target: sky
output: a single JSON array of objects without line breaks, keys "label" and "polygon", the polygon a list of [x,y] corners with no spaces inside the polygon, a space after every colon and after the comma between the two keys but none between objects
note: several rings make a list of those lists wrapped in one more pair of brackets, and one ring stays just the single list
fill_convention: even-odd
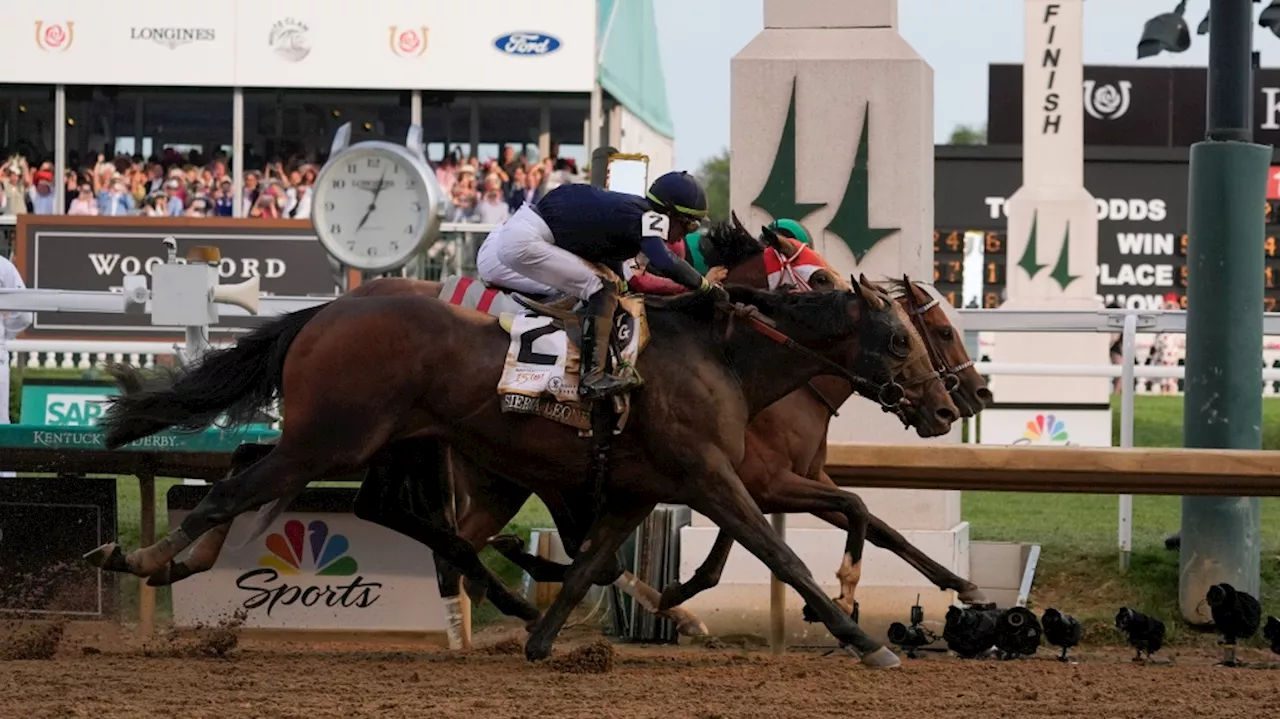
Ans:
[{"label": "sky", "polygon": [[[706,158],[717,154],[728,145],[730,59],[763,29],[763,0],[654,0],[668,99],[675,128],[676,167],[693,170]],[[986,122],[988,64],[1023,62],[1023,0],[898,0],[900,33],[934,70],[934,142],[943,144],[957,124],[980,125]],[[1137,65],[1136,46],[1146,19],[1173,10],[1177,0],[1092,0],[1085,3],[1085,64]],[[1196,36],[1193,31],[1208,11],[1209,0],[1189,0],[1186,16],[1192,31],[1192,43],[1187,52],[1144,59],[1140,65],[1206,65],[1208,36]],[[1262,67],[1280,67],[1280,38],[1255,25],[1254,48],[1260,51]],[[1256,4],[1253,16],[1264,6]]]}]

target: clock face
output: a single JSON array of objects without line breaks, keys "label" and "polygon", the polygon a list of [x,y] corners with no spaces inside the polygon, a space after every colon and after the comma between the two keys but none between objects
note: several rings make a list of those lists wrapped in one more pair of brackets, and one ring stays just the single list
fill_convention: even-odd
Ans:
[{"label": "clock face", "polygon": [[317,182],[313,204],[313,223],[318,234],[331,254],[346,266],[369,271],[384,271],[401,265],[415,252],[427,231],[432,208],[431,195],[421,166],[404,153],[356,145],[337,156],[323,171]]}]

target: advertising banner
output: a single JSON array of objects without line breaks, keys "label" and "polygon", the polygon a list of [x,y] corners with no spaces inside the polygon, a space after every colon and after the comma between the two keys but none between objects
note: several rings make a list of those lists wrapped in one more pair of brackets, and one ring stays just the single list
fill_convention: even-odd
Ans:
[{"label": "advertising banner", "polygon": [[23,380],[20,410],[20,422],[25,425],[38,425],[62,427],[94,427],[105,410],[107,397],[119,394],[119,388],[113,383],[84,380],[42,380],[33,378]]},{"label": "advertising banner", "polygon": [[596,1],[562,0],[552,3],[500,0],[468,3],[410,0],[380,0],[374,3],[317,3],[304,0],[230,0],[202,4],[134,0],[126,13],[113,4],[52,0],[41,3],[18,3],[8,9],[0,30],[0,83],[108,85],[558,92],[590,92],[595,76]]},{"label": "advertising banner", "polygon": [[[29,288],[121,292],[124,275],[151,274],[154,267],[167,261],[162,238],[175,237],[178,256],[183,258],[190,247],[205,245],[217,247],[222,257],[219,267],[220,283],[237,284],[258,275],[262,293],[289,296],[336,296],[339,292],[330,260],[309,221],[208,218],[126,218],[46,216],[20,215],[14,261]],[[147,315],[59,312],[38,312],[24,337],[178,336],[174,328],[152,326]],[[214,336],[224,336],[229,331],[249,329],[269,320],[261,317],[223,317],[210,330]]]},{"label": "advertising banner", "polygon": [[[1085,145],[1185,147],[1203,140],[1205,135],[1207,70],[1201,67],[1086,66],[1080,88],[1085,110],[1083,129]],[[1025,132],[1023,116],[1023,64],[990,64],[989,70],[988,113],[988,144],[1021,144]],[[1280,68],[1258,68],[1253,71],[1254,143],[1280,145]]]},{"label": "advertising banner", "polygon": [[[175,626],[215,625],[241,609],[247,611],[246,628],[444,633],[446,622],[430,549],[399,533],[357,518],[350,510],[356,490],[344,488],[318,488],[305,491],[263,536],[242,547],[255,517],[252,512],[236,518],[215,567],[173,585],[173,614]],[[168,502],[169,526],[176,526],[207,491],[205,487],[178,485],[169,489]]]},{"label": "advertising banner", "polygon": [[1112,413],[1109,405],[1104,404],[1094,407],[1082,405],[1028,405],[998,406],[983,410],[980,420],[979,444],[1002,446],[1059,446],[1112,447]]}]

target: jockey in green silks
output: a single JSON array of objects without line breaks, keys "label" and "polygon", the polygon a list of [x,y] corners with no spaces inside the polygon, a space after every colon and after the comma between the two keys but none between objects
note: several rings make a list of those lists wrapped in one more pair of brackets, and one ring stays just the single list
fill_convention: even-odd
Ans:
[{"label": "jockey in green silks", "polygon": [[[696,231],[667,243],[668,248],[677,256],[685,260],[702,275],[706,276],[711,269],[700,250],[701,232]],[[684,287],[663,278],[645,273],[632,274],[629,270],[627,280],[631,291],[647,294],[676,294],[687,291]],[[810,235],[800,223],[788,218],[781,218],[770,224],[769,228],[780,235],[792,238],[811,248],[812,242]],[[723,276],[712,278],[716,281],[723,281]]]}]

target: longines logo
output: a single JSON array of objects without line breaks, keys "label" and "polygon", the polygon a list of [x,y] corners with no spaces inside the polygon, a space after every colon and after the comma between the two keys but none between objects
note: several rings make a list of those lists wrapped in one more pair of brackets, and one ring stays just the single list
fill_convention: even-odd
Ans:
[{"label": "longines logo", "polygon": [[1116,84],[1107,84],[1098,86],[1095,80],[1085,80],[1083,84],[1084,100],[1084,108],[1091,117],[1100,120],[1114,120],[1123,117],[1130,107],[1132,82],[1125,80],[1120,81]]},{"label": "longines logo", "polygon": [[138,40],[151,41],[172,49],[195,42],[212,42],[216,40],[216,31],[212,28],[156,27],[130,27],[130,40]]}]

